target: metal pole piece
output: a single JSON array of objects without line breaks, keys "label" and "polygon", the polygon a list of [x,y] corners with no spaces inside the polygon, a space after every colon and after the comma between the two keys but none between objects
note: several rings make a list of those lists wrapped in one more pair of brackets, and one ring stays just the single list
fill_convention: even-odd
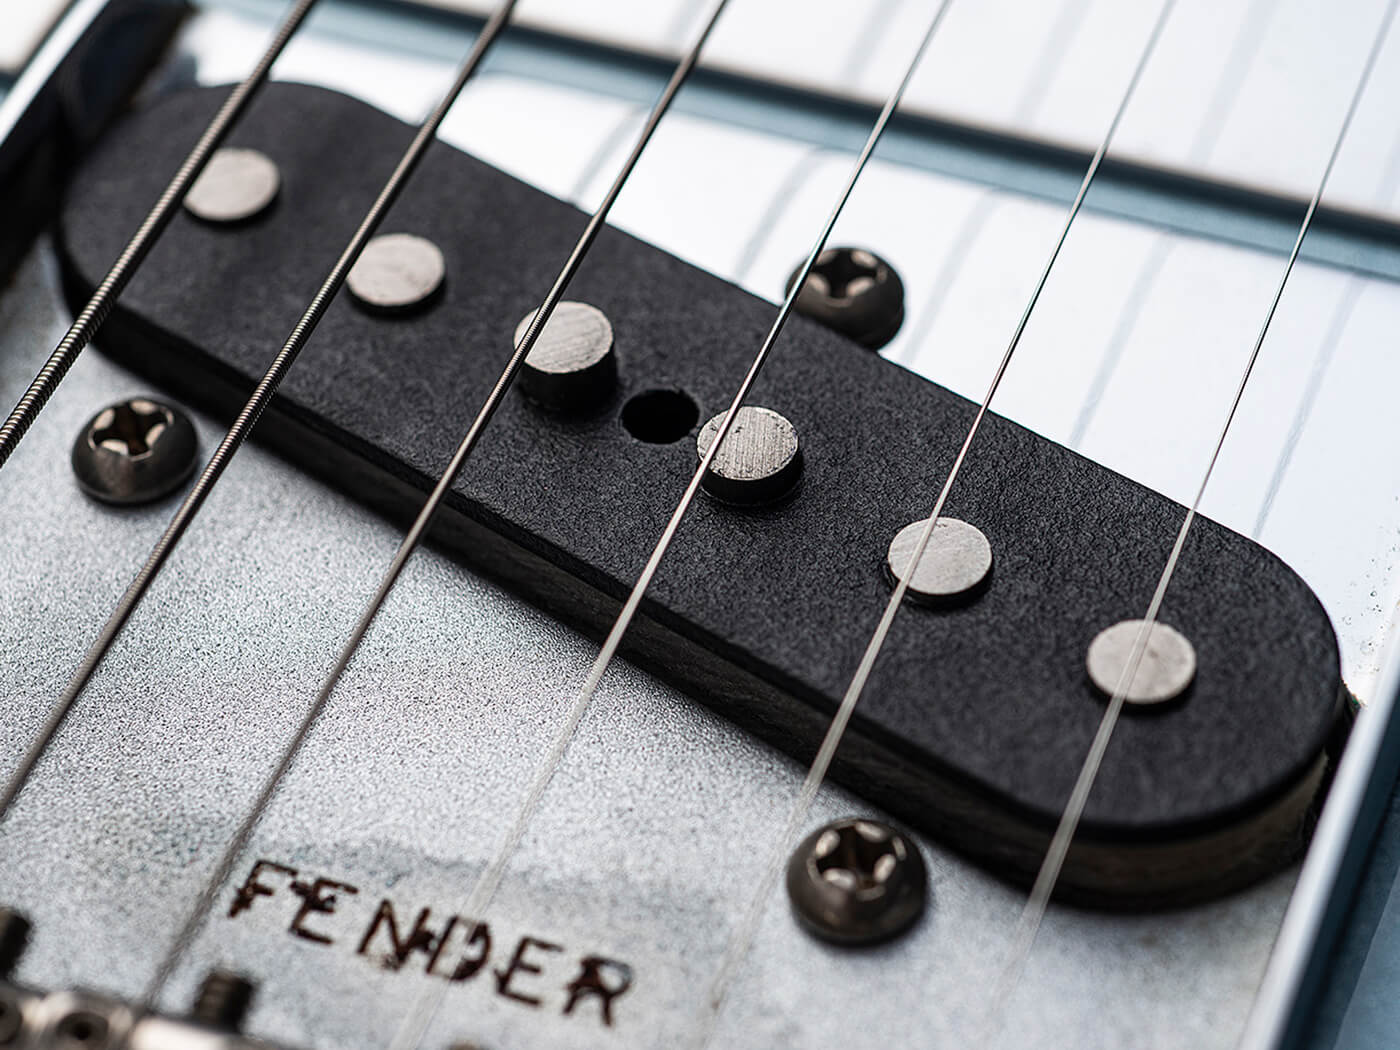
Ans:
[{"label": "metal pole piece", "polygon": [[3,467],[76,360],[108,316],[113,306],[178,210],[185,195],[270,74],[271,68],[318,0],[297,0],[250,75],[231,92],[148,214],[0,428],[0,467]]}]

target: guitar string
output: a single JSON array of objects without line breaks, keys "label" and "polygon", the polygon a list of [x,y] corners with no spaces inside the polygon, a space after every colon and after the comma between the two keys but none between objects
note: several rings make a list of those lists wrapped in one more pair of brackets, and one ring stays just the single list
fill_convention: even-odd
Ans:
[{"label": "guitar string", "polygon": [[[309,7],[311,3],[314,3],[314,0],[307,0],[306,4],[305,6]],[[543,321],[538,327],[543,327]],[[0,462],[4,462],[1,459]],[[4,812],[1,809],[0,812]],[[93,326],[96,327],[96,325]]]},{"label": "guitar string", "polygon": [[[0,463],[3,463],[3,459],[1,457],[0,459]],[[1299,239],[1301,243],[1301,235],[1302,237],[1301,233]],[[1222,442],[1223,440],[1224,435],[1222,433]],[[311,0],[312,3],[315,0]],[[1262,332],[1261,334],[1261,340],[1262,338]],[[1202,487],[1204,488],[1204,482]],[[1290,261],[1290,266],[1291,264],[1291,259]],[[1281,288],[1280,290],[1280,295],[1281,293]],[[1256,349],[1256,354],[1257,352],[1257,347]],[[93,326],[96,327],[96,325]],[[1295,251],[1296,253],[1296,248]],[[1212,463],[1213,465],[1213,460]]]},{"label": "guitar string", "polygon": [[518,0],[505,0],[486,23],[448,91],[420,127],[383,188],[290,335],[192,487],[87,653],[0,795],[0,823],[4,820],[82,693],[180,541],[236,452],[242,445],[339,290],[357,259],[421,160],[449,109],[506,25]]},{"label": "guitar string", "polygon": [[[929,292],[909,329],[899,341],[900,349],[887,355],[889,359],[924,375],[931,364],[920,352],[952,289],[955,277],[976,240],[1002,200],[1002,191],[995,187],[985,187],[965,214],[943,253],[943,261],[929,286]],[[1082,31],[1089,7],[1088,0],[1074,0],[1063,5],[1041,44],[1034,66],[1014,108],[1011,124],[1016,127],[1029,127],[1042,107],[1071,41]]]},{"label": "guitar string", "polygon": [[[312,2],[313,4],[315,0],[307,0],[306,5],[308,8]],[[93,324],[94,329],[100,324],[100,320]],[[0,458],[0,464],[3,464],[3,458]],[[0,809],[0,813],[3,813],[3,809]],[[543,326],[543,322],[540,326],[542,328]],[[81,349],[81,347],[78,348]]]},{"label": "guitar string", "polygon": [[156,202],[0,428],[0,469],[4,466],[81,353],[104,322],[118,299],[182,204],[185,195],[270,75],[271,68],[318,0],[297,0],[275,33],[269,45],[248,76],[227,97]]},{"label": "guitar string", "polygon": [[[911,571],[899,577],[853,676],[806,775],[783,830],[771,849],[762,879],[750,899],[745,915],[733,934],[712,984],[700,1036],[693,1045],[703,1049],[714,1031],[726,993],[756,933],[768,899],[777,882],[786,857],[815,800],[914,575]],[[1068,211],[1056,241],[1010,339],[911,554],[910,565],[919,565],[955,482],[1027,326],[1145,70],[1156,49],[1177,0],[1164,0],[1108,127],[1093,156]]]},{"label": "guitar string", "polygon": [[[918,320],[899,341],[902,350],[882,351],[888,359],[912,368],[917,348],[935,319],[952,282],[951,278],[975,237],[990,216],[1000,191],[987,187],[948,243],[940,273],[930,284],[932,292],[918,316]],[[1069,43],[1082,28],[1088,8],[1088,0],[1071,0],[1062,6],[1039,48],[1036,60],[1016,103],[1011,121],[1013,126],[1028,126],[1042,104]],[[732,272],[736,283],[743,284],[782,217],[783,206],[796,198],[797,193],[814,174],[815,160],[829,148],[817,146],[811,148],[794,166],[788,177],[775,192],[771,203],[751,233]],[[855,69],[853,76],[863,73],[863,69]]]},{"label": "guitar string", "polygon": [[[1263,345],[1340,152],[1392,24],[1400,0],[1389,0],[1379,27],[1319,181],[1307,207],[1284,268],[1240,378],[1230,406],[1194,498],[1182,522],[1122,672],[1119,677],[1011,939],[1011,950],[989,1003],[988,1023],[998,1025],[1032,948],[1125,700],[1128,688],[1135,679],[1168,588]],[[1000,1034],[993,1027],[991,1036]]]},{"label": "guitar string", "polygon": [[[1258,510],[1251,536],[1256,539],[1260,537],[1268,521],[1303,434],[1352,314],[1359,302],[1367,282],[1360,274],[1353,274],[1335,308],[1333,316],[1290,427],[1288,435],[1270,478],[1263,500]],[[1388,203],[1400,188],[1400,140],[1391,149],[1372,200]]]},{"label": "guitar string", "polygon": [[[1208,157],[1242,88],[1245,75],[1252,66],[1274,10],[1273,0],[1254,0],[1242,18],[1212,94],[1210,106],[1191,144],[1186,166],[1203,166]],[[1157,244],[1129,290],[1114,331],[1066,443],[1077,451],[1115,369],[1121,352],[1166,258],[1170,238],[1160,234]],[[975,212],[968,215],[946,254],[944,269],[930,287],[932,291],[896,360],[918,371],[928,367],[919,352],[952,286],[951,275],[989,214],[999,191],[989,190],[977,203]],[[1038,107],[1036,103],[1048,93],[1050,70],[1043,71],[1035,93],[1027,92],[1018,107],[1018,121],[1031,121]],[[1062,55],[1067,41],[1058,45]]]},{"label": "guitar string", "polygon": [[[773,192],[728,271],[728,278],[742,287],[748,287],[748,279],[762,249],[766,246],[779,222],[786,213],[786,206],[795,199],[817,171],[817,159],[826,154],[840,154],[839,150],[825,144],[810,144],[803,149]],[[854,43],[849,49],[845,64],[837,78],[837,83],[858,83],[867,72],[877,55],[876,46],[885,34],[889,15],[877,10],[866,15],[864,26],[853,36]]]},{"label": "guitar string", "polygon": [[[302,2],[301,8],[309,9],[312,4],[314,4],[315,0],[303,0],[303,4]],[[99,319],[91,324],[91,328],[94,330],[100,325],[101,321],[100,317]],[[5,456],[9,454],[7,452],[2,455],[0,455],[0,464],[3,464]],[[197,168],[192,175],[190,177],[192,178],[196,176],[197,176],[198,172]],[[116,294],[120,293],[120,288],[118,288],[115,293],[112,293],[114,299]],[[539,324],[539,328],[543,328],[544,321]],[[78,325],[79,322],[75,322],[74,328],[77,329]],[[4,810],[3,808],[0,808],[0,814],[3,814]],[[98,294],[94,294],[94,299],[96,299]],[[23,432],[21,430],[20,436],[22,437],[23,436]],[[228,104],[226,103],[224,108],[228,108]],[[224,111],[225,110],[221,110],[221,112],[220,110],[221,116]],[[83,346],[79,346],[78,349],[80,350]],[[214,125],[211,124],[211,131]],[[245,81],[245,86],[248,82],[249,81]],[[124,284],[125,282],[123,279],[122,283]],[[718,441],[714,444],[718,445]],[[167,193],[171,192],[168,189]],[[102,289],[99,289],[99,295],[101,290]],[[83,344],[84,346],[86,341],[85,340]],[[216,116],[216,123],[218,119]],[[208,134],[208,132],[206,132],[206,137]],[[135,239],[134,238],[133,243],[135,243]],[[116,269],[116,267],[114,267],[114,272]],[[270,58],[269,60],[268,59],[270,65]],[[66,371],[66,366],[64,370]],[[27,428],[27,423],[26,425],[26,430]],[[139,260],[136,261],[139,263]],[[173,187],[174,183],[172,183]],[[162,199],[164,200],[164,196]],[[109,273],[109,277],[110,279],[110,275]],[[105,316],[105,312],[104,310],[104,314]],[[81,323],[81,319],[80,317],[80,321]],[[70,334],[71,336],[71,332],[70,330]],[[61,374],[60,377],[58,378],[61,378]],[[47,398],[46,396],[45,401]],[[203,140],[200,141],[203,142]],[[140,236],[139,233],[138,236]],[[178,180],[178,175],[177,178]],[[158,207],[159,209],[159,204]],[[105,281],[104,284],[106,283]],[[55,383],[57,382],[56,380]],[[18,440],[17,438],[16,441]]]},{"label": "guitar string", "polygon": [[1297,407],[1257,512],[1250,537],[1258,541],[1269,519],[1284,478],[1288,471],[1327,374],[1358,303],[1368,283],[1364,277],[1353,273],[1347,280],[1340,297],[1334,307],[1325,333],[1316,354]]},{"label": "guitar string", "polygon": [[[1214,89],[1209,107],[1194,135],[1185,160],[1186,168],[1204,168],[1208,163],[1247,78],[1258,56],[1267,28],[1277,10],[1274,0],[1253,0],[1242,18]],[[1086,434],[1095,418],[1153,290],[1177,242],[1171,234],[1159,233],[1122,304],[1112,333],[1071,428],[1066,445],[1080,452]]]},{"label": "guitar string", "polygon": [[[544,794],[559,767],[582,718],[639,607],[643,597],[717,453],[792,312],[797,298],[910,82],[953,0],[942,0],[897,85],[886,100],[852,166],[848,179],[788,292],[771,327],[719,423],[714,437],[699,463],[595,659],[584,682],[559,727],[495,853],[491,857],[457,914],[467,918],[465,939],[469,944],[480,927],[482,913],[491,902]],[[416,1050],[447,995],[446,982],[426,984],[404,1019],[390,1045],[390,1050]]]},{"label": "guitar string", "polygon": [[[509,387],[602,229],[612,208],[671,104],[698,64],[700,54],[730,0],[717,0],[698,38],[678,64],[654,106],[632,150],[575,245],[542,304],[516,346],[508,363],[400,545],[398,551],[295,733],[282,752],[274,769],[265,779],[254,802],[235,831],[151,983],[145,1001],[153,1002],[193,943],[233,868],[248,843],[369,629],[410,558],[420,544],[443,500],[509,389]],[[516,0],[511,0],[502,10],[507,14]]]},{"label": "guitar string", "polygon": [[974,245],[994,213],[1003,202],[1003,191],[995,187],[986,187],[980,193],[973,204],[964,214],[954,234],[949,240],[938,269],[928,286],[929,291],[908,332],[902,337],[900,349],[889,355],[890,359],[931,379],[933,361],[926,358],[922,350],[927,337],[935,324]]},{"label": "guitar string", "polygon": [[818,158],[827,153],[840,152],[824,145],[812,145],[804,149],[774,190],[769,201],[740,250],[730,272],[734,283],[745,286],[761,251],[768,243],[778,223],[786,213],[786,206],[793,201],[816,173]]},{"label": "guitar string", "polygon": [[[815,144],[807,146],[793,163],[788,172],[775,189],[730,269],[730,277],[734,283],[744,287],[752,269],[790,203],[816,173],[816,162],[823,154],[840,152],[827,145]],[[854,36],[845,64],[837,79],[837,83],[856,83],[864,76],[876,55],[876,45],[884,37],[889,15],[877,11],[868,15],[860,32]]]}]

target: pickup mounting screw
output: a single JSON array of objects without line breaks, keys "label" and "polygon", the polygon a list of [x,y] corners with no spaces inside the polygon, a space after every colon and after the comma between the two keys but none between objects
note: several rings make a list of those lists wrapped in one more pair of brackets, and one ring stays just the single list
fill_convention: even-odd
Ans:
[{"label": "pickup mounting screw", "polygon": [[145,398],[134,398],[108,406],[91,418],[78,434],[70,460],[78,483],[89,496],[107,503],[129,505],[150,502],[171,492],[189,477],[196,463],[197,437],[189,418],[173,407]]},{"label": "pickup mounting screw", "polygon": [[796,916],[811,933],[825,940],[848,945],[870,944],[887,940],[907,930],[925,910],[927,891],[927,871],[917,846],[910,838],[889,825],[871,819],[850,817],[831,822],[808,835],[795,850],[787,866],[786,886]]},{"label": "pickup mounting screw", "polygon": [[196,217],[210,223],[226,225],[248,221],[265,211],[275,200],[280,190],[280,175],[276,164],[263,153],[251,149],[223,148],[214,153],[184,199],[184,207]]},{"label": "pickup mounting screw", "polygon": [[430,302],[442,288],[446,273],[446,265],[441,250],[429,239],[406,233],[392,233],[375,237],[366,246],[347,277],[347,285],[354,299],[371,311],[390,314],[408,312]]},{"label": "pickup mounting screw", "polygon": [[[742,406],[721,447],[702,480],[705,489],[713,496],[725,502],[748,505],[767,504],[788,496],[801,476],[803,462],[796,429],[790,421],[775,411],[762,407]],[[721,413],[706,421],[697,438],[697,455],[703,458],[713,442],[723,417]]]},{"label": "pickup mounting screw", "polygon": [[[818,257],[796,301],[797,311],[871,349],[878,349],[888,343],[898,331],[904,319],[904,287],[898,275],[886,261],[866,249],[846,247],[825,249]],[[786,283],[789,294],[797,275],[796,270]]]},{"label": "pickup mounting screw", "polygon": [[[563,412],[585,411],[596,407],[612,394],[617,382],[617,368],[612,325],[605,314],[594,306],[582,302],[562,301],[556,307],[526,358],[519,377],[522,393],[547,409]],[[515,346],[523,339],[537,312],[532,310],[518,324],[514,333]]]},{"label": "pickup mounting screw", "polygon": [[207,974],[201,983],[190,1016],[193,1021],[227,1032],[239,1032],[251,1003],[255,989],[253,983],[243,976],[225,971],[215,970]]}]

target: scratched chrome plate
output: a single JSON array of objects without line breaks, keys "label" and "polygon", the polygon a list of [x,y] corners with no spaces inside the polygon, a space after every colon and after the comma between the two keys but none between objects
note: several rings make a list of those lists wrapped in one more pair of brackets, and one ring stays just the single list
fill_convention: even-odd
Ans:
[{"label": "scratched chrome plate", "polygon": [[[491,943],[464,944],[460,909],[595,651],[588,641],[431,551],[416,559],[296,765],[163,1005],[179,1011],[207,966],[235,966],[260,980],[253,1033],[304,1047],[383,1047],[427,982],[457,979],[423,1046],[465,1039],[496,1048],[676,1046],[695,1030],[705,991],[800,781],[801,769],[649,677],[622,665],[607,678],[486,916]],[[398,541],[385,523],[253,447],[231,470],[0,833],[0,900],[31,914],[38,930],[20,976],[41,987],[77,984],[138,996]],[[997,404],[1000,410],[1178,499],[1189,499],[1282,261],[1266,251],[1089,213],[1071,240]],[[1295,277],[1205,510],[1276,549],[1314,585],[1339,627],[1347,681],[1364,700],[1378,685],[1395,597],[1396,472],[1389,409],[1398,300],[1391,282],[1305,264]],[[801,935],[775,894],[721,1017],[716,1046],[959,1045],[999,963],[1023,896],[925,841],[933,885],[929,914],[908,938],[874,952],[839,952]],[[1288,872],[1226,901],[1160,916],[1121,916],[1052,909],[1004,1029],[1023,1047],[1229,1047],[1241,1030],[1293,884]],[[27,740],[172,508],[116,513],[81,498],[67,473],[68,445],[95,406],[148,388],[89,353],[5,471],[7,538],[0,551],[6,740]],[[910,320],[887,355],[967,395],[979,397],[1062,219],[1052,201],[951,177],[914,152],[875,164],[836,235],[890,257],[911,290]],[[618,224],[772,299],[806,247],[846,164],[836,147],[782,134],[748,98],[699,95],[667,122],[618,207]],[[643,76],[592,68],[516,41],[467,93],[452,119],[449,138],[552,192],[589,204],[601,193],[654,84]],[[323,80],[414,120],[443,85],[466,38],[449,23],[332,5],[278,67],[282,77]],[[13,400],[65,326],[50,248],[42,244],[0,299],[0,393]],[[235,78],[260,46],[275,4],[235,0],[193,20],[158,85]],[[1282,4],[1252,61],[1268,71],[1296,52],[1287,78],[1320,121],[1338,54],[1309,47],[1306,4]],[[1245,177],[1258,156],[1258,123],[1229,106],[1206,156],[1222,177]],[[1109,4],[1066,4],[1039,40],[1100,40]],[[826,55],[847,83],[879,94],[898,59],[855,61],[846,32]],[[1017,35],[1026,80],[976,119],[1013,122],[1051,68]],[[1275,184],[1306,194],[1305,152],[1321,167],[1327,135],[1292,142]],[[1386,211],[1397,187],[1341,168],[1350,202]],[[1224,64],[1233,31],[1259,23],[1258,5],[1237,5],[1209,52]],[[452,932],[441,951],[385,960],[418,929]],[[869,807],[830,787],[819,796],[812,823]],[[1362,12],[1334,26],[1336,53],[1363,39]],[[1154,141],[1152,111],[1124,129],[1129,144]],[[1073,140],[1085,130],[1060,118],[1028,129]],[[1267,109],[1247,75],[1234,88],[1223,74],[1214,80]],[[1189,161],[1192,136],[1172,130],[1171,143]],[[1069,77],[1100,106],[1113,94]],[[1160,566],[1144,559],[1144,602]],[[207,450],[219,428],[197,420]]]}]

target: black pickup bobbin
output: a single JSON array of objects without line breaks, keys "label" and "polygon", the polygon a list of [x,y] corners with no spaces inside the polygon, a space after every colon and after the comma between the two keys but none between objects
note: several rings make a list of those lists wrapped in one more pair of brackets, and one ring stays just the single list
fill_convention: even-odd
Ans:
[{"label": "black pickup bobbin", "polygon": [[[908,821],[1020,878],[1035,869],[1103,708],[1085,664],[1090,642],[1141,604],[1140,564],[1181,521],[1177,504],[993,414],[962,474],[947,515],[976,525],[995,554],[995,571],[973,600],[900,614],[837,759],[833,775]],[[820,737],[889,595],[889,540],[932,502],[928,478],[943,476],[974,411],[969,403],[802,317],[793,319],[750,402],[779,410],[801,435],[801,487],[759,510],[710,498],[697,504],[623,652],[786,749],[806,755]],[[1217,893],[1274,869],[1296,854],[1328,762],[1326,747],[1344,714],[1336,639],[1318,602],[1301,580],[1259,545],[1205,520],[1192,534],[1162,615],[1194,646],[1197,668],[1188,694],[1120,724],[1059,887],[1064,895],[1104,904],[1160,903]],[[508,398],[439,516],[438,541],[575,623],[597,632],[649,553],[651,533],[635,523],[664,521],[695,467],[694,425],[722,408],[772,320],[772,305],[611,228],[602,233],[569,293],[605,314],[625,360],[609,407],[581,414],[544,411],[528,397]],[[391,325],[346,301],[332,305],[303,364],[289,373],[258,434],[284,454],[395,517],[409,517],[451,449],[465,403],[479,402],[496,378],[513,334],[586,221],[578,211],[459,152],[442,147],[425,158],[423,177],[388,217],[393,230],[433,230],[437,243],[486,246],[451,260],[453,295]],[[404,125],[358,102],[320,89],[276,83],[239,144],[280,154],[284,206],[235,232],[182,221],[106,328],[104,350],[217,412],[238,406],[264,365],[259,349],[282,336],[274,289],[307,280],[340,245],[335,199],[372,196],[378,173],[353,164],[304,180],[326,149],[391,154]],[[150,187],[139,158],[160,159],[172,135],[218,105],[216,89],[173,95],[127,120],[76,177],[62,225],[66,281],[76,296],[90,289]],[[629,427],[628,408],[651,396],[674,398],[668,430]],[[217,267],[186,267],[182,260],[209,257],[218,238]],[[230,332],[227,316],[248,318],[248,331]]]}]

